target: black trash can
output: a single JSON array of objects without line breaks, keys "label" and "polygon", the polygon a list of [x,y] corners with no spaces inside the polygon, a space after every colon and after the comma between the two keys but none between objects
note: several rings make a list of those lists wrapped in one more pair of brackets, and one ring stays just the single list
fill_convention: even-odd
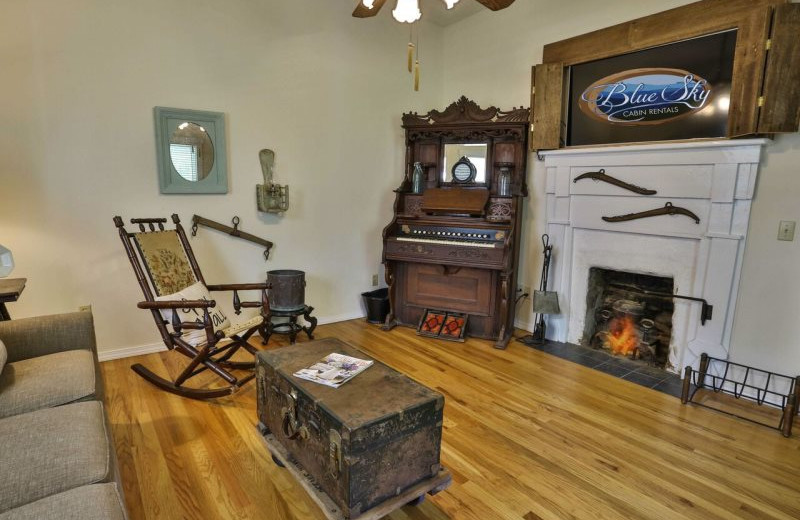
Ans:
[{"label": "black trash can", "polygon": [[362,293],[362,295],[367,312],[367,321],[370,323],[383,324],[390,310],[390,306],[388,292],[388,288],[381,288],[379,289]]}]

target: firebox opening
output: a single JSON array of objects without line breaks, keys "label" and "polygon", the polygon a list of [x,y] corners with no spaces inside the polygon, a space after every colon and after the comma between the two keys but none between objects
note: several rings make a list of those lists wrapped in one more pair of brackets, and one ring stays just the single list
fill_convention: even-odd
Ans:
[{"label": "firebox opening", "polygon": [[653,365],[662,368],[668,368],[669,353],[674,305],[672,298],[665,296],[674,293],[674,278],[619,271],[594,267],[589,269],[589,279],[587,295],[587,310],[582,344]]}]

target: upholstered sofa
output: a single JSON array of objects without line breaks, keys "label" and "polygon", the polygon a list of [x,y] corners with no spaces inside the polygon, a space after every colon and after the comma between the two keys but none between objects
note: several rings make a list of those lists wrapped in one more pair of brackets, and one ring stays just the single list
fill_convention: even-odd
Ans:
[{"label": "upholstered sofa", "polygon": [[103,386],[97,356],[92,315],[89,311],[0,322],[0,465],[0,520],[77,519],[85,520],[104,519],[127,519],[111,434],[103,404]]}]

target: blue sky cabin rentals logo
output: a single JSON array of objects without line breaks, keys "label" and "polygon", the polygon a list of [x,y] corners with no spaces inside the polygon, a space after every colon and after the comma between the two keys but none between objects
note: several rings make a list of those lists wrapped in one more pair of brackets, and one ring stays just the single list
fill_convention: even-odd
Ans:
[{"label": "blue sky cabin rentals logo", "polygon": [[623,125],[656,125],[700,111],[708,105],[713,97],[711,85],[703,78],[686,70],[662,68],[638,68],[610,75],[596,81],[583,91],[578,102],[579,109],[591,117],[609,123]]}]

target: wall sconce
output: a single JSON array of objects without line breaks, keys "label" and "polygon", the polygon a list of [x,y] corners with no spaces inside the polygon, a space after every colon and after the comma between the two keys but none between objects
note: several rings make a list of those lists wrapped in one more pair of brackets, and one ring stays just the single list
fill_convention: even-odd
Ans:
[{"label": "wall sconce", "polygon": [[280,185],[272,182],[273,175],[272,172],[274,165],[274,158],[275,154],[272,150],[266,149],[262,149],[259,153],[259,158],[261,165],[264,178],[264,184],[257,185],[257,206],[259,211],[270,213],[284,213],[288,208],[289,200],[288,185]]}]

